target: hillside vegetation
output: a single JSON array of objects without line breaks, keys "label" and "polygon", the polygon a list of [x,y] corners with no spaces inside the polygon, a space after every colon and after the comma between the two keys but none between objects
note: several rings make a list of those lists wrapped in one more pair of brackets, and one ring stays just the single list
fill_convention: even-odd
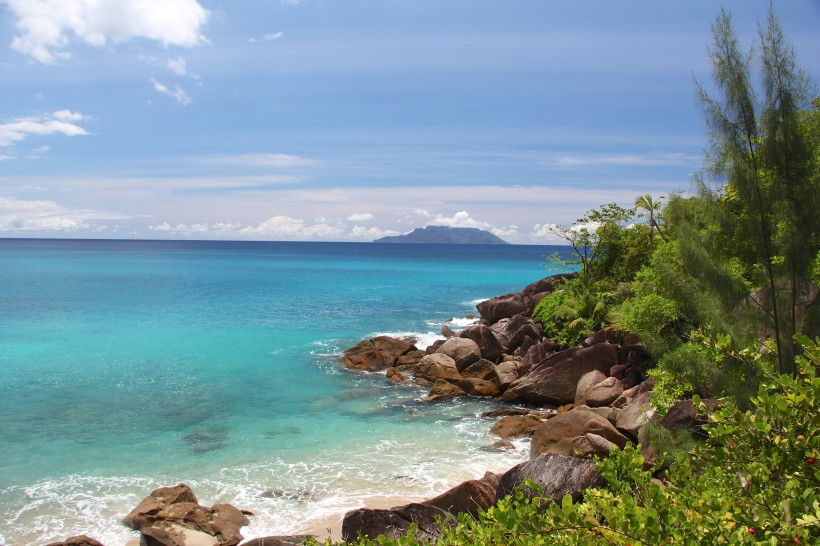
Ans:
[{"label": "hillside vegetation", "polygon": [[[713,26],[714,40],[710,47],[716,96],[697,86],[711,136],[706,164],[692,195],[638,196],[633,209],[610,204],[592,210],[575,225],[555,230],[574,248],[574,259],[562,263],[580,272],[541,302],[533,315],[543,323],[546,334],[557,342],[573,344],[608,325],[639,337],[656,360],[654,404],[661,409],[685,397],[706,411],[702,399],[717,400],[718,409],[709,415],[704,443],[658,433],[654,441],[666,451],[660,466],[647,469],[639,449],[627,448],[598,463],[607,487],[587,490],[578,503],[567,497],[559,504],[520,492],[474,518],[463,514],[454,528],[445,528],[440,544],[646,544],[817,544],[820,539],[820,442],[818,427],[820,411],[820,302],[820,99],[815,98],[773,14],[761,28],[758,47],[751,56],[740,49],[728,13],[721,13]],[[361,544],[418,544],[411,532],[401,540],[361,540]]]}]

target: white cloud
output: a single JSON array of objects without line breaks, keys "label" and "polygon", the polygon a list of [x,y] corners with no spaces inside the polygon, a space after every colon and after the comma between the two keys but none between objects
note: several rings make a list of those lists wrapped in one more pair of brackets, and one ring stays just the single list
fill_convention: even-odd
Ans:
[{"label": "white cloud", "polygon": [[161,224],[148,226],[149,230],[171,234],[192,235],[204,235],[208,234],[215,235],[230,235],[234,234],[242,227],[242,223],[230,222],[220,222],[213,224],[203,223],[170,225],[167,221]]},{"label": "white cloud", "polygon": [[207,157],[201,161],[211,164],[246,166],[285,168],[314,165],[318,163],[316,160],[294,155],[279,153],[252,153],[248,154],[223,155]]},{"label": "white cloud", "polygon": [[608,155],[591,154],[557,155],[553,159],[555,165],[565,167],[617,166],[673,166],[688,165],[700,161],[702,157],[676,153],[642,155],[632,154]]},{"label": "white cloud", "polygon": [[32,135],[42,135],[61,134],[65,136],[71,136],[88,135],[87,131],[75,123],[88,118],[81,114],[66,110],[61,110],[49,114],[20,118],[0,124],[0,146],[10,146],[17,142],[22,141]]},{"label": "white cloud", "polygon": [[345,234],[345,228],[340,225],[332,225],[325,223],[306,225],[304,220],[282,215],[277,215],[266,220],[257,226],[243,228],[240,232],[241,234],[286,239],[306,239],[339,238]]},{"label": "white cloud", "polygon": [[173,90],[170,89],[165,85],[153,78],[150,79],[156,91],[172,97],[184,106],[187,106],[191,101],[189,97],[183,88],[177,84],[175,86]]},{"label": "white cloud", "polygon": [[487,230],[492,228],[492,226],[485,222],[480,222],[473,219],[467,211],[460,211],[451,217],[447,217],[440,214],[436,215],[435,219],[430,223],[433,225],[438,225],[452,227],[465,227],[483,229]]},{"label": "white cloud", "polygon": [[393,230],[383,230],[377,227],[371,227],[369,228],[361,226],[354,226],[350,231],[350,236],[354,238],[371,240],[380,238],[386,236],[393,236],[400,235],[400,232]]},{"label": "white cloud", "polygon": [[210,13],[195,0],[99,0],[4,0],[9,8],[18,18],[16,25],[18,33],[12,41],[12,48],[43,63],[52,63],[56,60],[70,58],[71,54],[66,50],[74,40],[100,47],[137,38],[145,38],[159,42],[166,46],[192,47],[207,42],[201,31]]},{"label": "white cloud", "polygon": [[0,232],[70,232],[80,230],[103,230],[105,226],[94,225],[99,220],[115,220],[131,218],[120,214],[100,212],[88,209],[71,209],[60,205],[53,201],[41,200],[23,200],[10,197],[0,197]]},{"label": "white cloud", "polygon": [[14,156],[6,154],[0,154],[0,161],[11,160],[15,158]]},{"label": "white cloud", "polygon": [[178,57],[176,58],[168,59],[166,66],[174,73],[180,76],[184,76],[188,74],[187,63],[183,57]]},{"label": "white cloud", "polygon": [[351,222],[365,222],[370,221],[374,219],[374,215],[369,213],[356,213],[349,215],[346,219]]},{"label": "white cloud", "polygon": [[281,39],[284,35],[284,33],[280,31],[281,32],[276,32],[264,35],[260,38],[250,38],[247,42],[253,43],[262,42],[266,42],[275,41]]}]

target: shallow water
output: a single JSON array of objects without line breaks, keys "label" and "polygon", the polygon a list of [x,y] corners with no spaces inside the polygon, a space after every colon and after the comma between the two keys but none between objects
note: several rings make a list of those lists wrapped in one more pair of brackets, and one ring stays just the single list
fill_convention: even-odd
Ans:
[{"label": "shallow water", "polygon": [[426,392],[387,384],[381,374],[359,375],[339,370],[338,352],[378,332],[418,334],[421,344],[432,342],[445,321],[456,329],[469,323],[463,319],[480,299],[514,291],[551,273],[541,263],[556,247],[199,242],[0,240],[0,513],[0,545],[41,544],[84,532],[110,545],[121,544],[134,535],[118,521],[154,487],[188,482],[203,503],[227,502],[256,513],[245,537],[293,533],[379,496],[418,499],[436,494],[459,481],[509,467],[525,458],[526,445],[507,453],[488,451],[490,422],[480,416],[491,403],[477,400],[422,405],[415,400]]}]

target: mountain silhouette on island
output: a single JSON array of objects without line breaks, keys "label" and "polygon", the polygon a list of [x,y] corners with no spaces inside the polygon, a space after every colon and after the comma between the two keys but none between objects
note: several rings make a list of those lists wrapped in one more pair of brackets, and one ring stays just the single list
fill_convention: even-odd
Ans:
[{"label": "mountain silhouette on island", "polygon": [[475,228],[458,228],[443,226],[428,226],[424,228],[417,228],[408,234],[396,236],[388,236],[375,240],[376,243],[417,243],[440,244],[510,244],[489,232]]}]

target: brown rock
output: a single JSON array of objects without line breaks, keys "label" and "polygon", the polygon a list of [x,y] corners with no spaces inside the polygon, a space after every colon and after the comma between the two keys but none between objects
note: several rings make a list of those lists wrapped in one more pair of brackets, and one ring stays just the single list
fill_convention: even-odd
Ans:
[{"label": "brown rock", "polygon": [[396,362],[396,367],[406,368],[411,367],[418,363],[427,353],[425,351],[415,350],[408,351],[409,352],[399,356]]},{"label": "brown rock", "polygon": [[652,392],[648,391],[641,394],[626,406],[620,409],[616,418],[616,425],[618,429],[627,433],[637,440],[640,429],[644,427],[654,415],[655,411],[650,402]]},{"label": "brown rock", "polygon": [[462,377],[457,368],[454,360],[450,357],[441,353],[426,355],[413,369],[413,373],[415,377],[425,379],[434,382],[440,379],[445,379],[460,380]]},{"label": "brown rock", "polygon": [[466,378],[456,383],[456,385],[469,395],[474,396],[494,397],[499,395],[500,391],[495,382],[473,378]]},{"label": "brown rock", "polygon": [[[543,497],[548,498],[560,503],[562,498],[568,494],[576,501],[581,497],[583,490],[589,487],[599,487],[606,484],[597,470],[594,462],[578,458],[551,454],[545,454],[518,465],[503,474],[497,490],[496,501],[500,500],[514,492],[517,487],[525,485],[525,480],[530,479],[540,486]],[[531,497],[533,493],[525,488],[525,492]]]},{"label": "brown rock", "polygon": [[490,431],[493,434],[505,439],[529,436],[533,435],[535,428],[548,418],[553,414],[542,414],[540,415],[530,414],[524,415],[511,415],[502,417],[494,423]]},{"label": "brown rock", "polygon": [[192,490],[185,484],[179,484],[175,486],[159,488],[151,492],[151,494],[145,498],[123,519],[123,523],[131,529],[138,530],[144,525],[153,521],[157,513],[167,506],[177,503],[189,503],[198,504],[198,501]]},{"label": "brown rock", "polygon": [[356,541],[360,535],[374,539],[382,534],[389,539],[398,539],[405,536],[414,522],[418,527],[414,538],[420,541],[426,540],[435,541],[441,537],[441,529],[435,518],[437,517],[447,524],[456,525],[453,517],[443,510],[434,506],[413,503],[403,506],[392,508],[388,510],[363,508],[349,512],[344,516],[342,530],[342,539],[346,542]]},{"label": "brown rock", "polygon": [[519,294],[507,294],[486,300],[479,303],[476,307],[480,314],[482,320],[490,325],[494,324],[503,318],[507,318],[524,313],[525,309],[523,297]]},{"label": "brown rock", "polygon": [[315,538],[315,535],[291,535],[289,536],[272,536],[252,539],[241,544],[241,546],[298,546],[302,545],[304,541],[310,538]]},{"label": "brown rock", "polygon": [[457,369],[461,371],[481,359],[481,354],[479,346],[472,340],[468,338],[453,337],[446,340],[444,344],[437,350],[437,354],[444,354],[450,357],[455,361]]},{"label": "brown rock", "polygon": [[503,352],[503,347],[499,341],[488,326],[481,324],[467,328],[457,335],[460,337],[470,339],[474,341],[478,346],[482,357],[492,362],[496,362],[501,356]]},{"label": "brown rock", "polygon": [[362,341],[355,346],[345,351],[341,358],[342,365],[348,369],[359,371],[373,372],[382,371],[397,364],[398,358],[412,350],[416,350],[414,338],[404,338],[400,339],[387,336],[378,336],[371,339]]},{"label": "brown rock", "polygon": [[587,405],[594,407],[604,406],[611,403],[622,394],[623,388],[620,382],[615,377],[609,377],[588,389],[584,395]]},{"label": "brown rock", "polygon": [[85,535],[81,535],[77,536],[71,537],[61,542],[52,543],[46,546],[104,546],[103,544],[96,540]]},{"label": "brown rock", "polygon": [[597,370],[593,370],[583,375],[579,380],[576,386],[576,392],[574,400],[574,404],[577,406],[586,404],[586,395],[587,391],[597,384],[605,380],[607,376],[604,372]]},{"label": "brown rock", "polygon": [[467,396],[467,393],[462,389],[456,385],[449,382],[443,379],[439,379],[432,386],[427,398],[428,401],[432,401],[444,398],[452,398],[456,397]]},{"label": "brown rock", "polygon": [[387,380],[394,383],[403,384],[410,383],[406,378],[397,368],[393,367],[386,370],[386,376]]},{"label": "brown rock", "polygon": [[589,456],[605,457],[617,446],[603,437],[596,434],[588,433],[574,439],[573,444],[573,450],[575,455],[582,457],[591,457]]},{"label": "brown rock", "polygon": [[481,359],[460,372],[464,378],[473,378],[496,382],[498,381],[498,376],[496,372],[495,365],[491,362],[485,359]]},{"label": "brown rock", "polygon": [[451,514],[456,515],[463,513],[468,513],[474,517],[478,517],[479,510],[488,510],[495,502],[497,489],[501,479],[501,475],[488,472],[480,480],[469,480],[462,483],[442,494],[432,499],[423,501],[423,504],[439,508]]},{"label": "brown rock", "polygon": [[503,400],[510,402],[520,400],[541,405],[546,404],[559,405],[574,401],[578,382],[584,374],[594,370],[605,372],[617,363],[617,350],[613,345],[600,344],[591,347],[570,349],[556,354],[537,364],[530,373],[514,382],[505,392]]},{"label": "brown rock", "polygon": [[536,427],[531,446],[530,457],[534,458],[543,453],[551,453],[569,456],[575,455],[574,439],[589,433],[596,434],[623,448],[629,440],[619,432],[615,428],[609,421],[593,412],[575,409],[568,412],[559,414]]},{"label": "brown rock", "polygon": [[509,360],[501,363],[495,367],[495,371],[498,378],[499,387],[502,391],[506,389],[521,377],[526,374],[526,372],[522,365],[521,361],[515,360]]}]

